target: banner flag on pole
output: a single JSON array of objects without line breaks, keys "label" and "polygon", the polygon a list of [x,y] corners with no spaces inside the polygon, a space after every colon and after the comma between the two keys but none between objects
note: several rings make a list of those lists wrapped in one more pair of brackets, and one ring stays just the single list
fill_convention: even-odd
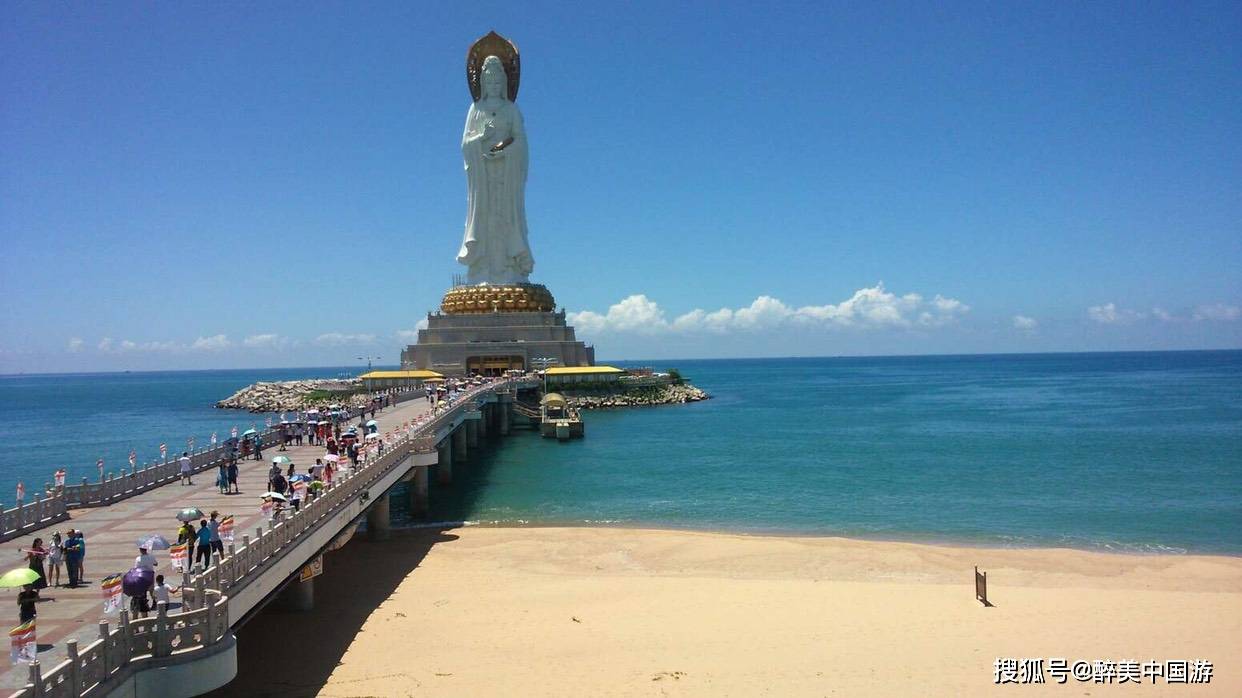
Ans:
[{"label": "banner flag on pole", "polygon": [[104,614],[112,614],[117,613],[121,610],[123,587],[123,576],[120,574],[115,574],[105,577],[100,584],[101,590],[104,601],[103,610]]},{"label": "banner flag on pole", "polygon": [[24,499],[25,493],[25,488],[23,482],[19,481],[16,487],[16,499],[19,507]]},{"label": "banner flag on pole", "polygon": [[217,531],[222,542],[231,543],[234,541],[234,519],[232,515],[222,517],[219,523]]},{"label": "banner flag on pole", "polygon": [[166,460],[167,452],[167,447],[166,443],[161,443],[159,449],[160,450],[161,458]]},{"label": "banner flag on pole", "polygon": [[66,470],[63,468],[55,470],[54,477],[55,486],[60,487],[64,487],[66,479]]},{"label": "banner flag on pole", "polygon": [[30,663],[36,661],[37,655],[36,627],[35,620],[33,619],[11,630],[9,634],[11,646],[10,656],[12,663]]},{"label": "banner flag on pole", "polygon": [[214,430],[211,435],[210,442],[213,447],[218,443],[217,434]]},{"label": "banner flag on pole", "polygon": [[232,438],[236,439],[238,435],[238,429],[235,425],[231,429],[230,433]]},{"label": "banner flag on pole", "polygon": [[170,559],[173,568],[179,571],[185,571],[188,560],[188,545],[183,543],[174,545],[169,548]]}]

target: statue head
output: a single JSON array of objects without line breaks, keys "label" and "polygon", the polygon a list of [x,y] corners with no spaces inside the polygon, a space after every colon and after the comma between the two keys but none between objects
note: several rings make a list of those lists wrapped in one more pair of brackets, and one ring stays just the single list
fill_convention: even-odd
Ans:
[{"label": "statue head", "polygon": [[480,80],[481,98],[496,97],[508,100],[508,80],[501,60],[497,56],[491,55],[484,60]]}]

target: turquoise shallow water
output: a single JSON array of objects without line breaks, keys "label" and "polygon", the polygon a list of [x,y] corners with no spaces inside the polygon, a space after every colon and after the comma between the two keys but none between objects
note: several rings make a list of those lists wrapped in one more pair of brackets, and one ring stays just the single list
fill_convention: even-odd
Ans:
[{"label": "turquoise shallow water", "polygon": [[[1129,551],[1242,553],[1242,351],[1165,353],[700,361],[657,362],[657,367],[676,367],[716,397],[693,405],[586,413],[587,438],[562,445],[523,431],[486,449],[453,488],[433,491],[434,519],[494,524],[589,524],[839,535],[991,545],[1058,546]],[[11,446],[0,457],[0,487],[10,494],[18,473],[49,473],[58,462],[89,476],[97,451],[121,463],[131,443],[153,456],[163,434],[208,434],[254,418],[209,408],[213,401],[254,380],[311,375],[307,370],[0,378],[0,433]]]}]

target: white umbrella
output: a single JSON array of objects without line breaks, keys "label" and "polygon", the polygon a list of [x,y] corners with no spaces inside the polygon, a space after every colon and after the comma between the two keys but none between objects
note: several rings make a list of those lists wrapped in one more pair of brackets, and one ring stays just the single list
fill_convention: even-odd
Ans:
[{"label": "white umbrella", "polygon": [[339,461],[339,456],[336,454],[328,454],[324,456],[324,460],[328,462],[335,463]]},{"label": "white umbrella", "polygon": [[270,492],[270,491],[260,495],[260,499],[266,498],[270,498],[278,500],[288,502],[287,498],[282,494],[275,492]]},{"label": "white umbrella", "polygon": [[380,438],[380,435],[376,433],[370,433],[372,434],[367,434],[365,438],[369,441],[372,440],[376,440]]}]

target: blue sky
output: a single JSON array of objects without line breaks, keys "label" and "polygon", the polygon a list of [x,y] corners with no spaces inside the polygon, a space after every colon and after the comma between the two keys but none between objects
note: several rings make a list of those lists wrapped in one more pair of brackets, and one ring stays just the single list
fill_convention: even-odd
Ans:
[{"label": "blue sky", "polygon": [[9,4],[0,27],[0,225],[9,269],[1,281],[0,372],[345,364],[364,354],[394,363],[402,344],[451,282],[466,209],[459,139],[469,99],[462,64],[469,43],[494,27],[522,48],[521,106],[532,148],[527,207],[538,282],[547,284],[601,358],[632,358],[1215,348],[1242,348],[1242,6],[1235,3],[778,4],[634,3],[596,6],[474,2],[434,5],[405,3]]}]

